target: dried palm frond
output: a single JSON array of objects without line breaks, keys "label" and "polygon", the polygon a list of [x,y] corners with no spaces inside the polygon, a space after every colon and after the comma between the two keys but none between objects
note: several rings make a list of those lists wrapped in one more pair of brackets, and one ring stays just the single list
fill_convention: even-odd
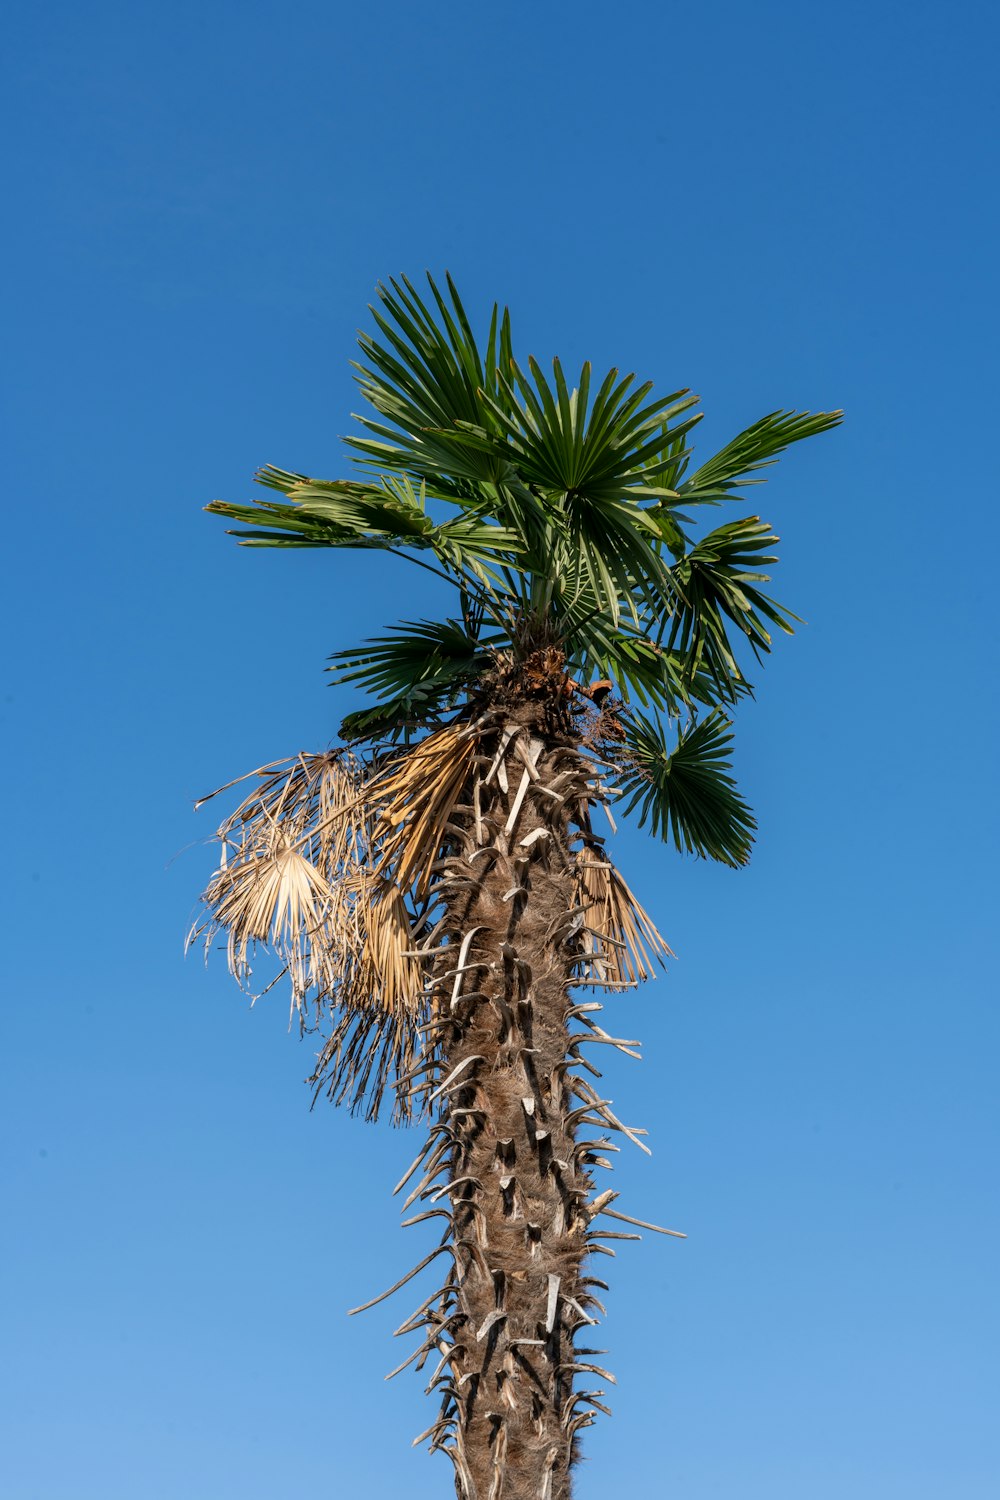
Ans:
[{"label": "dried palm frond", "polygon": [[576,864],[579,902],[586,919],[582,933],[581,975],[575,982],[581,985],[596,984],[614,990],[630,989],[653,975],[656,963],[663,967],[666,958],[674,956],[669,946],[615,867],[586,845],[578,854]]},{"label": "dried palm frond", "polygon": [[293,1006],[301,1011],[308,995],[317,1005],[380,1006],[393,1013],[418,1009],[420,970],[405,956],[413,944],[403,899],[371,871],[376,813],[364,777],[364,767],[346,751],[298,756],[293,762],[262,768],[258,785],[216,832],[222,848],[220,865],[203,897],[208,915],[190,936],[204,935],[208,945],[220,931],[226,933],[229,968],[251,994],[252,957],[258,945],[268,945],[291,980]]},{"label": "dried palm frond", "polygon": [[[342,963],[336,985],[321,995],[340,1011],[321,1051],[312,1081],[337,1103],[348,1102],[353,1110],[365,1103],[367,1118],[376,1119],[387,1084],[411,1070],[417,1044],[417,1028],[426,1017],[426,1003],[423,993],[423,971],[412,950],[415,941],[404,895],[392,883],[361,869],[345,882],[353,927],[350,965]],[[393,1109],[394,1119],[407,1118],[410,1112],[406,1098],[397,1098]],[[332,954],[337,952],[336,918],[327,923]]]},{"label": "dried palm frond", "polygon": [[259,944],[266,943],[283,959],[292,984],[293,1004],[300,1009],[305,993],[320,982],[327,956],[310,940],[323,923],[333,892],[319,871],[296,849],[294,833],[278,823],[264,822],[240,848],[238,859],[219,868],[204,897],[213,912],[212,928],[226,931],[228,967],[245,989],[252,974],[250,956]]},{"label": "dried palm frond", "polygon": [[[417,1058],[418,1034],[414,1016],[389,1013],[374,1005],[341,1008],[317,1058],[316,1067],[310,1079],[318,1093],[324,1092],[334,1104],[347,1103],[352,1110],[365,1106],[365,1118],[376,1120],[387,1087],[411,1071]],[[414,1112],[412,1095],[397,1091],[393,1106],[393,1118],[396,1122],[410,1119]]]},{"label": "dried palm frond", "polygon": [[370,783],[370,794],[379,804],[377,834],[379,841],[378,871],[402,890],[411,890],[418,901],[426,897],[431,886],[432,867],[439,856],[455,806],[468,779],[476,752],[477,736],[467,727],[448,725],[393,759]]},{"label": "dried palm frond", "polygon": [[[208,918],[193,930],[188,941],[202,934],[208,947],[218,933],[225,932],[229,969],[247,992],[252,994],[252,960],[258,947],[266,944],[283,965],[278,978],[287,973],[291,982],[293,1008],[301,1010],[307,993],[327,991],[337,967],[350,967],[354,934],[351,924],[341,921],[346,895],[344,885],[362,855],[364,832],[359,780],[352,765],[341,756],[298,756],[292,762],[276,763],[249,774],[261,777],[259,783],[215,833],[221,846],[220,865],[203,896]],[[329,928],[336,928],[336,950],[331,950]]]},{"label": "dried palm frond", "polygon": [[[418,957],[407,900],[408,886],[426,879],[466,772],[474,743],[452,733],[425,741],[373,777],[348,750],[306,756],[260,768],[258,784],[216,832],[221,845],[220,864],[203,897],[207,913],[188,938],[204,937],[207,947],[224,932],[229,969],[254,999],[288,975],[293,1009],[303,1019],[311,1006],[318,1021],[338,1011],[320,1054],[313,1080],[334,1098],[376,1114],[387,1084],[412,1068],[418,1027],[426,1017],[423,968]],[[265,987],[255,990],[252,972],[257,947],[266,947],[280,962],[279,972]],[[401,1096],[394,1107],[397,1118],[409,1113],[409,1099]]]}]

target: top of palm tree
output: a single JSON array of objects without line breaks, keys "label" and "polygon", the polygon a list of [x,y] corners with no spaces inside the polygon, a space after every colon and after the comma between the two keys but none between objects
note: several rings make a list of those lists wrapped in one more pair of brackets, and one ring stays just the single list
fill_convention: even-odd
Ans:
[{"label": "top of palm tree", "polygon": [[[272,494],[246,505],[214,500],[206,509],[240,523],[232,533],[249,546],[374,548],[410,558],[455,585],[455,616],[389,626],[390,633],[333,655],[336,678],[367,688],[376,703],[343,720],[344,740],[391,741],[472,713],[484,693],[531,677],[594,702],[594,683],[631,707],[613,723],[626,801],[655,832],[682,848],[738,866],[747,859],[755,822],[728,775],[729,708],[751,688],[744,661],[770,651],[772,629],[789,633],[795,616],[764,592],[777,538],[757,515],[743,515],[696,536],[689,511],[735,501],[790,444],[839,424],[842,413],[774,412],[759,420],[693,470],[689,435],[700,418],[696,397],[683,389],[657,398],[650,385],[613,369],[597,382],[587,362],[571,387],[557,358],[549,378],[533,358],[520,363],[513,351],[509,314],[494,306],[484,341],[479,343],[450,276],[443,291],[428,275],[429,295],[422,297],[406,278],[379,288],[375,335],[362,334],[356,371],[369,412],[358,417],[362,432],[346,439],[355,470],[348,479],[320,480],[267,465],[256,477]],[[669,743],[663,723],[672,719],[679,732]]]}]

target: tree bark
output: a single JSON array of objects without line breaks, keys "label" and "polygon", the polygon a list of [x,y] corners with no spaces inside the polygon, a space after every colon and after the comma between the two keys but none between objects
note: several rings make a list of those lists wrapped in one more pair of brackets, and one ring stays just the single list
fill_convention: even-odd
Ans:
[{"label": "tree bark", "polygon": [[445,1291],[425,1319],[442,1360],[436,1379],[443,1396],[441,1417],[430,1433],[433,1445],[451,1453],[460,1500],[569,1500],[576,1433],[593,1419],[583,1394],[574,1399],[574,1376],[597,1369],[586,1357],[602,1351],[574,1350],[574,1334],[589,1321],[593,1300],[584,1271],[592,1180],[586,1166],[597,1143],[577,1144],[576,1126],[589,1110],[573,1093],[569,987],[579,956],[579,906],[572,824],[586,821],[588,768],[578,751],[535,728],[506,724],[492,760],[484,757],[459,820],[440,889],[446,905],[445,942],[437,958],[434,1035],[440,1048],[438,1145],[448,1178],[440,1202],[450,1202],[453,1265]]}]

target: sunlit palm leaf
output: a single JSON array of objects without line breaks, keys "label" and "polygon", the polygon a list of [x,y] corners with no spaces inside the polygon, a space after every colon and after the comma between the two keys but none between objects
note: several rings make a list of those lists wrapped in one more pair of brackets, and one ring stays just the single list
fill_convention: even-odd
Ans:
[{"label": "sunlit palm leaf", "polygon": [[[577,388],[569,390],[559,360],[553,360],[553,389],[536,361],[529,360],[528,375],[514,362],[512,381],[499,377],[507,408],[485,397],[504,439],[521,482],[542,497],[555,525],[563,529],[603,607],[617,620],[623,608],[634,615],[635,597],[664,606],[670,597],[670,581],[651,539],[657,536],[656,527],[638,501],[658,492],[656,483],[662,468],[663,426],[696,402],[683,391],[643,405],[651,385],[631,389],[635,376],[619,378],[617,369],[608,372],[588,412],[591,377],[590,363],[583,365]],[[484,447],[500,440],[482,432],[477,437]],[[695,417],[678,426],[678,434],[694,425]]]},{"label": "sunlit palm leaf", "polygon": [[684,504],[717,503],[731,497],[733,491],[748,484],[764,482],[748,476],[774,463],[779,455],[793,443],[836,427],[843,419],[842,411],[819,413],[775,411],[747,428],[704,464],[687,480],[679,486],[679,494]]},{"label": "sunlit palm leaf", "polygon": [[385,479],[379,486],[346,481],[305,480],[268,467],[259,474],[260,482],[279,489],[289,497],[285,503],[260,500],[248,506],[213,500],[205,509],[250,525],[253,529],[231,531],[246,546],[339,547],[369,549],[407,549],[432,552],[456,583],[472,587],[494,600],[503,572],[518,571],[521,542],[518,532],[470,512],[437,524],[427,512],[425,487],[416,488],[406,476]]},{"label": "sunlit palm leaf", "polygon": [[736,867],[748,862],[757,821],[730,777],[731,723],[721,711],[715,711],[678,734],[673,745],[668,744],[661,725],[633,711],[625,725],[625,747],[630,765],[621,778],[626,812],[637,811],[640,822],[682,852],[690,852]]},{"label": "sunlit palm leaf", "polygon": [[[499,382],[506,399],[505,407],[486,396],[497,427],[505,434],[523,480],[555,493],[584,493],[595,499],[619,499],[629,486],[653,482],[663,466],[664,427],[698,401],[683,390],[642,405],[653,386],[648,382],[631,391],[635,378],[631,373],[620,379],[618,370],[611,370],[605,378],[588,413],[591,373],[589,361],[583,365],[577,388],[569,390],[559,359],[553,360],[554,391],[536,360],[528,359],[528,375],[512,361],[513,380],[501,375]],[[671,430],[681,436],[701,419],[695,415]]]},{"label": "sunlit palm leaf", "polygon": [[374,438],[348,438],[348,445],[379,471],[393,470],[423,476],[443,484],[453,499],[462,502],[462,482],[500,479],[504,460],[489,449],[483,450],[458,441],[457,423],[466,422],[477,428],[494,425],[479,396],[483,389],[503,400],[496,383],[496,368],[509,366],[511,357],[509,316],[494,306],[487,342],[487,359],[482,357],[461,300],[451,278],[447,278],[448,297],[443,296],[431,276],[427,277],[438,315],[430,310],[407,279],[377,290],[381,307],[372,309],[381,338],[363,334],[358,339],[366,363],[356,365],[363,394],[384,422],[362,415],[358,419]]},{"label": "sunlit palm leaf", "polygon": [[778,540],[767,524],[754,515],[718,528],[704,537],[671,567],[679,602],[664,631],[668,649],[676,650],[686,659],[690,673],[700,669],[711,677],[721,698],[730,702],[744,678],[735,652],[741,636],[757,655],[771,651],[771,635],[766,622],[791,635],[797,617],[778,604],[757,586],[770,581],[770,574],[759,570],[778,561],[769,550]]}]

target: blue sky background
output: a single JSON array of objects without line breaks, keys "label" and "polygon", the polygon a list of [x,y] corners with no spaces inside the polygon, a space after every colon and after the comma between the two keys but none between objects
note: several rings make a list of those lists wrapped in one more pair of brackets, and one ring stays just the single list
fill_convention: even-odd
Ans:
[{"label": "blue sky background", "polygon": [[622,1157],[617,1182],[633,1211],[687,1229],[689,1240],[625,1246],[614,1263],[606,1329],[616,1417],[588,1434],[577,1496],[667,1495],[689,1500],[984,1500],[997,1494],[997,1071],[995,730],[997,18],[991,4],[902,2],[511,5],[51,1],[9,17],[5,60],[7,401],[4,632],[3,1259],[0,1492],[18,1500],[275,1500],[296,1494],[434,1497],[451,1492],[447,1462],[409,1451],[431,1412],[412,1373],[381,1382],[407,1350],[388,1336],[418,1299],[408,1292],[360,1320],[344,1316],[423,1253],[389,1194],[418,1140],[308,1103],[309,1046],[288,1035],[282,998],[248,1010],[223,970],[182,956],[182,937],[211,866],[212,809],[192,814],[194,798],[263,760],[326,744],[351,701],[324,685],[326,653],[430,607],[420,572],[348,555],[241,553],[200,507],[212,497],[242,498],[265,460],[334,478],[354,396],[347,360],[377,278],[450,267],[473,311],[507,300],[521,350],[622,367],[702,393],[704,452],[773,407],[847,408],[845,427],[790,454],[753,502],[783,535],[779,593],[809,624],[775,653],[739,726],[739,775],[763,829],[752,865],[740,874],[692,863],[625,830],[617,856],[680,956],[667,977],[611,1008],[622,1033],[644,1037],[646,1062],[608,1068],[610,1095],[651,1133],[654,1159]]}]

